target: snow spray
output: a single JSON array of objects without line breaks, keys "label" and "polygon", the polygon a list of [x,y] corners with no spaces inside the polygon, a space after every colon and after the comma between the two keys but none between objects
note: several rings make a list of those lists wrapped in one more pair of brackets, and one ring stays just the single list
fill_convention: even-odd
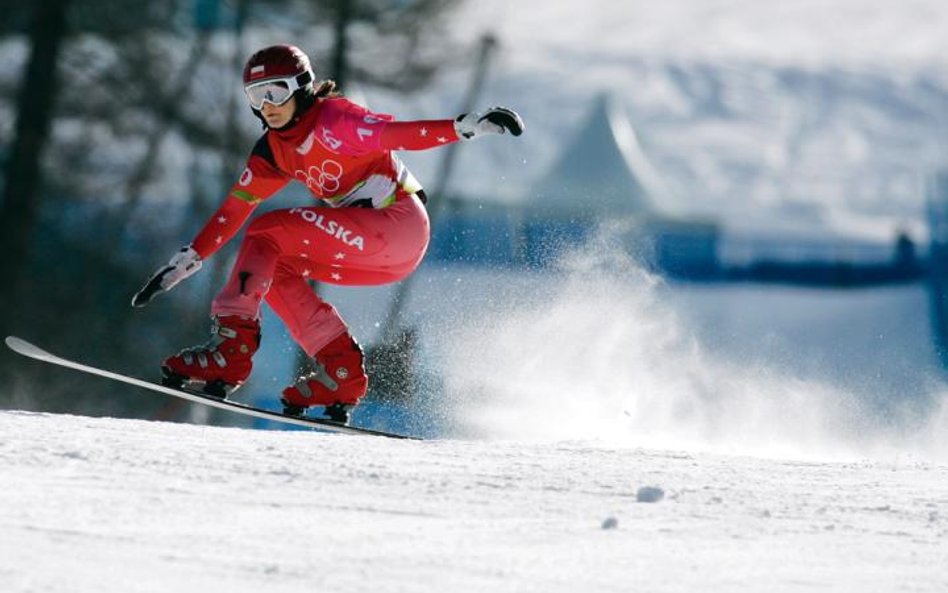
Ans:
[{"label": "snow spray", "polygon": [[772,457],[839,459],[937,452],[938,431],[948,425],[948,407],[935,414],[927,427],[908,430],[872,413],[861,395],[813,380],[797,378],[778,361],[733,359],[703,345],[665,297],[669,288],[625,253],[614,238],[622,234],[611,229],[600,234],[591,245],[563,257],[554,281],[544,273],[543,286],[520,299],[509,299],[510,306],[462,325],[445,343],[445,385],[458,433],[471,437],[528,440],[598,440],[652,448],[713,451]]}]

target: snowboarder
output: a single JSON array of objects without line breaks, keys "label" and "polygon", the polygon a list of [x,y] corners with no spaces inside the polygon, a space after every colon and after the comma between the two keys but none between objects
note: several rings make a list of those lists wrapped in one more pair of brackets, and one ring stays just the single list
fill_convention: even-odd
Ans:
[{"label": "snowboarder", "polygon": [[211,303],[212,337],[206,344],[183,350],[162,362],[163,383],[200,390],[222,399],[242,384],[252,372],[252,357],[260,345],[260,306],[264,299],[289,329],[293,338],[313,361],[315,370],[282,391],[284,413],[300,416],[311,406],[325,406],[325,416],[343,424],[368,387],[363,351],[334,307],[317,296],[307,280],[343,285],[375,285],[399,281],[414,271],[424,256],[430,235],[423,188],[392,151],[427,149],[493,134],[521,135],[524,123],[514,111],[497,107],[444,120],[397,121],[390,115],[371,112],[342,96],[331,79],[317,82],[307,54],[293,45],[276,45],[259,50],[250,57],[243,71],[244,89],[253,112],[266,129],[252,150],[242,173],[219,208],[190,244],[180,249],[133,298],[133,305],[139,307],[198,271],[204,262],[239,231],[257,206],[293,180],[301,182],[327,207],[300,207],[269,212],[249,223],[229,280]]}]

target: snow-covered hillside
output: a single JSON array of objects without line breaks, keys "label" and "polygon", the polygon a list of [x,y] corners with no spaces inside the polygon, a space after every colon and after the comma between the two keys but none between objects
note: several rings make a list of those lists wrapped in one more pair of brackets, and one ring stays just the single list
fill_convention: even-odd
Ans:
[{"label": "snow-covered hillside", "polygon": [[[948,164],[948,77],[944,56],[948,54],[948,7],[939,0],[788,0],[778,3],[736,0],[613,1],[482,0],[465,2],[447,23],[445,36],[469,45],[431,85],[411,95],[395,95],[376,88],[346,89],[375,108],[404,118],[453,116],[460,107],[473,74],[476,37],[489,32],[500,40],[478,105],[503,104],[518,108],[527,123],[527,134],[515,141],[493,139],[464,146],[449,190],[472,199],[519,205],[537,198],[536,186],[578,130],[600,93],[612,93],[627,111],[643,145],[672,195],[659,208],[722,221],[727,230],[891,241],[897,231],[908,230],[916,240],[925,241],[924,198],[926,178]],[[208,171],[205,182],[212,186],[221,165],[197,158],[174,133],[163,152],[163,174],[142,196],[165,208],[170,197],[188,196],[192,166]],[[301,23],[294,29],[283,19],[259,18],[247,32],[247,45],[292,41],[312,52],[320,76],[330,69],[326,31]],[[434,187],[442,156],[438,150],[403,155],[423,183]],[[0,74],[10,85],[26,51],[18,41],[7,41],[0,50],[7,59]],[[219,75],[232,50],[229,34],[215,41],[208,69]],[[107,136],[99,141],[123,155],[141,149]],[[239,96],[239,71],[228,74],[231,91]],[[226,192],[230,179],[205,189],[211,194]],[[257,121],[243,111],[242,125],[256,131]],[[207,88],[218,102],[222,81]],[[58,132],[63,139],[77,132],[67,126]],[[446,43],[445,54],[458,46]]]},{"label": "snow-covered hillside", "polygon": [[774,63],[821,66],[876,65],[904,67],[913,64],[939,64],[948,50],[948,39],[943,34],[948,24],[948,12],[938,0],[838,0],[829,3],[818,0],[789,0],[776,4],[745,0],[667,0],[658,4],[647,0],[567,0],[553,4],[538,0],[521,0],[515,4],[499,0],[485,0],[465,4],[465,15],[456,21],[456,34],[470,38],[489,28],[496,31],[512,51],[506,62],[538,70],[563,73],[557,60],[566,52],[621,56],[632,54],[718,60],[753,60]]},{"label": "snow-covered hillside", "polygon": [[[948,55],[948,7],[936,0],[844,0],[837,2],[791,0],[777,4],[742,0],[648,2],[599,0],[558,2],[489,0],[468,3],[453,33],[468,40],[485,31],[495,31],[501,43],[483,100],[516,106],[524,115],[529,131],[517,143],[497,142],[465,147],[454,187],[467,195],[515,203],[533,199],[537,183],[577,131],[600,92],[613,92],[628,112],[644,146],[674,196],[661,208],[720,220],[730,230],[891,241],[898,230],[908,230],[917,240],[925,240],[924,199],[926,177],[948,163],[948,73],[943,56]],[[415,103],[415,115],[456,108],[470,73],[454,70]],[[425,179],[434,173],[437,160],[429,155],[408,155]],[[389,103],[376,94],[383,108],[412,112],[402,99]]]},{"label": "snow-covered hillside", "polygon": [[0,411],[0,460],[4,467],[0,496],[0,589],[8,593],[222,591],[470,592],[681,591],[944,591],[948,584],[948,467],[906,456],[881,461],[801,462],[629,448],[607,442],[497,442],[451,441],[409,442],[304,432],[274,432]]}]

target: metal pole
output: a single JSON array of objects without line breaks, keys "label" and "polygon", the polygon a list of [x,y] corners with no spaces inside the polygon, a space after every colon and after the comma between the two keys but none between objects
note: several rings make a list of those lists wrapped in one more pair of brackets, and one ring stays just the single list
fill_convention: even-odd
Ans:
[{"label": "metal pole", "polygon": [[[428,205],[428,212],[432,227],[445,206],[447,189],[456,159],[458,142],[445,147],[436,178],[435,189],[430,195],[431,199]],[[472,79],[459,113],[465,113],[474,109],[488,72],[491,54],[497,45],[497,40],[491,33],[481,37],[478,58]],[[383,324],[380,342],[384,344],[390,344],[398,337],[396,336],[407,297],[411,287],[413,276],[410,276],[396,286],[387,316]]]}]

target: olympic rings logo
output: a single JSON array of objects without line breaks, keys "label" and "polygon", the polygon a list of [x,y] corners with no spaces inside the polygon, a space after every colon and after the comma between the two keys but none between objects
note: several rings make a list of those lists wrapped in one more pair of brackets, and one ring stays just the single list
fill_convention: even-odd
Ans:
[{"label": "olympic rings logo", "polygon": [[331,194],[337,192],[340,188],[340,180],[344,172],[342,165],[335,161],[330,159],[323,160],[321,168],[315,165],[309,167],[306,171],[298,170],[295,173],[296,178],[305,183],[310,190],[317,191],[321,194]]}]

